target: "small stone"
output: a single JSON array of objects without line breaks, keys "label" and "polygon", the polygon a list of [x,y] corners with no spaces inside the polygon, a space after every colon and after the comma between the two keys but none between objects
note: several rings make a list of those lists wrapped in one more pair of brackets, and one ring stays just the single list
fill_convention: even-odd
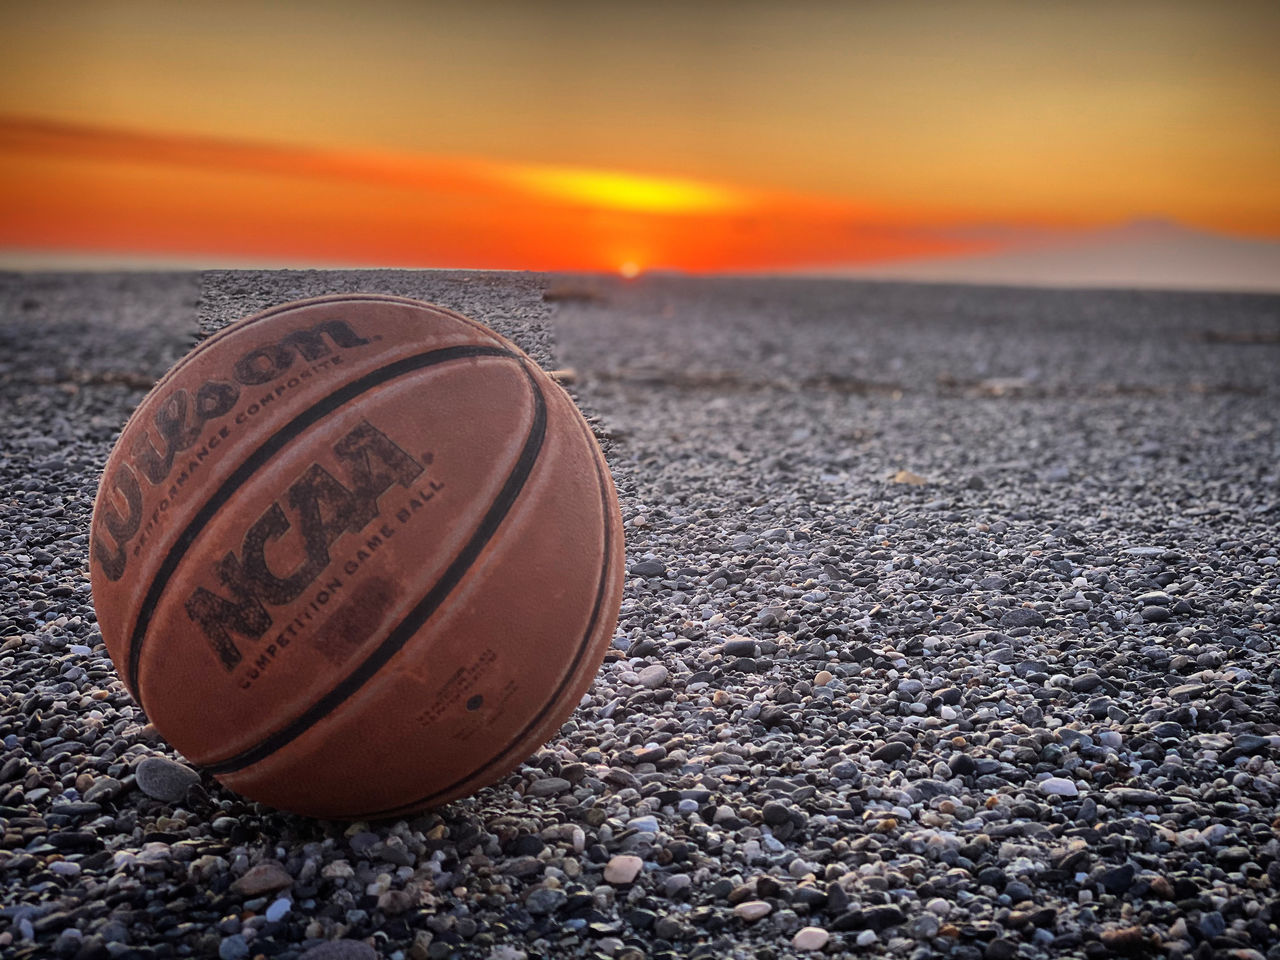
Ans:
[{"label": "small stone", "polygon": [[928,940],[937,936],[941,923],[937,916],[930,912],[926,912],[919,915],[908,924],[906,933],[917,939]]},{"label": "small stone", "polygon": [[712,817],[713,823],[722,823],[736,819],[736,814],[732,807],[725,804],[721,804],[716,807]]},{"label": "small stone", "polygon": [[789,822],[791,814],[789,808],[784,804],[777,801],[769,801],[765,803],[762,812],[765,823],[774,826]]},{"label": "small stone", "polygon": [[305,951],[299,956],[297,960],[378,960],[378,954],[374,947],[364,941],[349,939],[339,939],[320,944]]},{"label": "small stone", "polygon": [[734,915],[747,922],[753,922],[771,913],[773,908],[769,903],[761,900],[750,900],[738,904],[734,909]]},{"label": "small stone", "polygon": [[830,940],[830,932],[820,927],[807,926],[798,931],[793,938],[793,949],[799,952],[809,952],[822,950]]},{"label": "small stone", "polygon": [[533,781],[527,788],[527,794],[537,797],[543,797],[557,795],[568,791],[572,785],[568,780],[558,777],[550,777]]},{"label": "small stone", "polygon": [[860,775],[859,767],[852,761],[845,760],[837,763],[832,766],[830,770],[831,776],[837,780],[856,780]]},{"label": "small stone", "polygon": [[1136,871],[1132,864],[1125,864],[1103,871],[1098,877],[1098,881],[1107,892],[1114,894],[1122,894],[1132,886]]},{"label": "small stone", "polygon": [[691,875],[684,873],[670,875],[663,881],[663,894],[669,899],[674,900],[686,895],[692,886],[692,880]]},{"label": "small stone", "polygon": [[864,922],[870,927],[876,930],[882,930],[902,924],[905,918],[900,908],[892,905],[880,905],[868,907],[862,911]]},{"label": "small stone", "polygon": [[265,861],[248,870],[245,874],[232,883],[231,887],[233,891],[247,898],[260,896],[290,887],[294,880],[279,862]]},{"label": "small stone", "polygon": [[663,664],[653,664],[641,670],[638,675],[640,685],[648,689],[657,689],[665,684],[669,675],[668,669]]},{"label": "small stone", "polygon": [[1016,880],[1006,884],[1003,892],[1015,904],[1031,900],[1034,894],[1031,888],[1026,884],[1020,881]]},{"label": "small stone", "polygon": [[1268,738],[1254,734],[1243,733],[1235,736],[1232,742],[1233,748],[1241,753],[1249,755],[1267,752],[1270,745]]},{"label": "small stone", "polygon": [[856,944],[861,947],[869,946],[877,941],[877,933],[873,930],[867,929],[860,932],[855,939]]},{"label": "small stone", "polygon": [[143,759],[138,765],[135,771],[138,786],[147,796],[169,803],[176,803],[185,799],[189,788],[199,782],[199,775],[189,767],[164,757],[154,756]]},{"label": "small stone", "polygon": [[[825,669],[817,673],[813,682],[815,687],[823,687],[830,683],[833,678],[833,674]],[[804,928],[804,930],[813,930],[821,928]]]},{"label": "small stone", "polygon": [[414,894],[409,891],[400,889],[385,890],[378,896],[377,905],[378,910],[389,916],[398,916],[413,907],[416,901]]},{"label": "small stone", "polygon": [[1166,805],[1170,802],[1167,796],[1153,791],[1134,788],[1120,787],[1110,789],[1106,795],[1108,799],[1115,800],[1123,804],[1138,805]]},{"label": "small stone", "polygon": [[93,781],[92,785],[85,791],[82,798],[85,802],[98,803],[111,799],[118,795],[123,788],[121,781],[111,777],[102,777]]},{"label": "small stone", "polygon": [[249,955],[249,948],[245,936],[238,934],[222,938],[219,946],[218,955],[221,960],[239,960]]},{"label": "small stone", "polygon": [[653,926],[654,935],[662,939],[669,940],[679,939],[685,932],[685,928],[677,916],[666,915],[658,918]]},{"label": "small stone", "polygon": [[1220,911],[1215,910],[1203,913],[1198,924],[1199,930],[1205,939],[1211,939],[1222,935],[1226,929],[1225,919]]},{"label": "small stone", "polygon": [[664,577],[666,574],[666,567],[661,561],[655,560],[641,560],[632,565],[630,571],[633,576],[648,578]]},{"label": "small stone", "polygon": [[1243,864],[1251,859],[1253,855],[1249,848],[1241,846],[1231,846],[1220,849],[1216,853],[1215,858],[1219,865],[1228,870],[1233,870],[1238,868]]},{"label": "small stone", "polygon": [[611,858],[604,869],[604,878],[607,883],[614,885],[625,885],[634,882],[643,868],[643,862],[640,857],[629,855],[618,855]]},{"label": "small stone", "polygon": [[907,757],[911,752],[911,748],[906,744],[899,741],[891,741],[872,752],[870,759],[892,763]]},{"label": "small stone", "polygon": [[1038,612],[1033,609],[1024,607],[1015,607],[1004,612],[1000,619],[1000,626],[1008,628],[1033,627],[1042,627],[1046,625],[1045,618]]},{"label": "small stone", "polygon": [[1099,936],[1102,943],[1112,952],[1125,954],[1144,953],[1153,948],[1158,942],[1148,936],[1141,927],[1135,926],[1129,927],[1104,929]]},{"label": "small stone", "polygon": [[722,654],[728,657],[754,657],[758,652],[758,643],[751,638],[739,636],[728,638],[722,645],[721,650]]},{"label": "small stone", "polygon": [[549,887],[540,887],[531,891],[526,898],[525,907],[531,915],[539,916],[551,914],[567,901],[567,894],[561,889]]},{"label": "small stone", "polygon": [[292,902],[287,898],[279,898],[270,904],[265,912],[266,919],[270,922],[274,923],[280,920],[292,910]]},{"label": "small stone", "polygon": [[1166,551],[1166,547],[1154,546],[1138,546],[1134,547],[1126,548],[1123,552],[1128,555],[1140,557],[1159,557]]},{"label": "small stone", "polygon": [[1163,622],[1172,618],[1173,614],[1169,607],[1158,605],[1151,605],[1142,608],[1141,613],[1142,620],[1149,622]]},{"label": "small stone", "polygon": [[1039,783],[1039,790],[1046,795],[1055,796],[1076,797],[1079,793],[1078,788],[1074,782],[1065,778],[1057,777],[1051,777]]}]

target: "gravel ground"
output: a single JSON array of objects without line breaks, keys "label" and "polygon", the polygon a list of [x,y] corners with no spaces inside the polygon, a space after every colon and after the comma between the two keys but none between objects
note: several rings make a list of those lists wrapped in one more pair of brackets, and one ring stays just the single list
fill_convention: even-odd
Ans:
[{"label": "gravel ground", "polygon": [[[0,276],[0,693],[1,955],[18,957],[425,958],[877,956],[987,958],[1138,955],[1280,959],[1280,655],[1277,650],[1280,502],[1280,298],[1026,291],[806,281],[606,279],[433,274],[214,274],[198,276]],[[604,436],[624,504],[630,575],[614,649],[579,712],[528,765],[480,795],[409,821],[363,825],[306,821],[242,802],[180,763],[130,703],[96,635],[85,572],[86,533],[96,476],[122,421],[150,383],[206,329],[240,312],[353,283],[434,299],[496,325],[546,362],[576,367],[578,396]]]}]

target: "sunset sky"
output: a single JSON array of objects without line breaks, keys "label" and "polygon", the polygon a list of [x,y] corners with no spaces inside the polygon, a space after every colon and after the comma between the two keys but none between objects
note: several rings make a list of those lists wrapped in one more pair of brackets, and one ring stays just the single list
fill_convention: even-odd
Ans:
[{"label": "sunset sky", "polygon": [[640,3],[144,2],[0,3],[0,254],[80,255],[196,263],[345,264],[613,270],[760,270],[986,250],[1026,229],[1090,227],[1155,216],[1227,234],[1280,238],[1280,4],[1272,2],[1144,2]]}]

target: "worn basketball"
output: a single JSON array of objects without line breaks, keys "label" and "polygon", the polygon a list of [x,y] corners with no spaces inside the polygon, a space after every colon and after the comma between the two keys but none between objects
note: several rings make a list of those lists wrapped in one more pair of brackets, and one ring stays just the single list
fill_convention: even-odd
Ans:
[{"label": "worn basketball", "polygon": [[623,579],[623,535],[613,482],[592,433],[570,398],[514,345],[479,323],[437,306],[387,295],[341,295],[286,304],[233,324],[204,342],[166,374],[131,416],[106,465],[92,519],[90,565],[94,602],[105,643],[126,685],[159,732],[188,759],[242,795],[282,809],[325,818],[394,817],[469,794],[509,772],[556,732],[590,686],[616,625]]}]

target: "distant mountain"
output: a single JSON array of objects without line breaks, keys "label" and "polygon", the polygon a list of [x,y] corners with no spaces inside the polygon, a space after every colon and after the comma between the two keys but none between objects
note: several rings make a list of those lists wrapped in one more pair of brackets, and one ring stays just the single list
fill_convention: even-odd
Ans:
[{"label": "distant mountain", "polygon": [[1031,231],[1024,235],[998,228],[975,228],[979,235],[1008,244],[1004,249],[983,254],[905,260],[805,271],[808,275],[834,275],[876,279],[1034,286],[1189,289],[1235,291],[1280,292],[1280,242],[1236,237],[1199,230],[1160,220],[1142,220],[1116,227],[1085,231]]}]

